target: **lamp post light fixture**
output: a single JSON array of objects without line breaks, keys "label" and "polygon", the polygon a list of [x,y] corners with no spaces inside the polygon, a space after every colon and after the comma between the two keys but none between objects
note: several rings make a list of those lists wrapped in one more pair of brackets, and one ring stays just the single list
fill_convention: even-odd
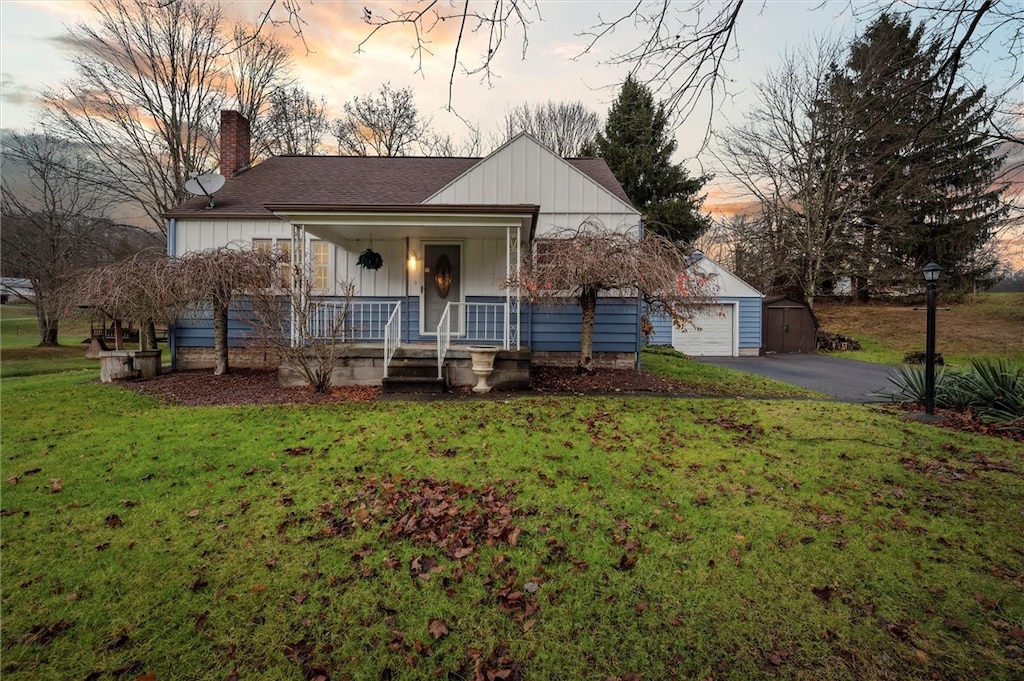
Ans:
[{"label": "lamp post light fixture", "polygon": [[930,262],[921,269],[926,283],[927,293],[926,349],[925,384],[925,413],[929,416],[934,415],[935,397],[935,348],[936,326],[936,286],[942,268],[934,262]]}]

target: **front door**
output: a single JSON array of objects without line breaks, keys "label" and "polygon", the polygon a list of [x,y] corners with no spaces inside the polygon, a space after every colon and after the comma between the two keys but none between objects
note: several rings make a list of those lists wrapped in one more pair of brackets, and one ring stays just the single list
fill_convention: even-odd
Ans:
[{"label": "front door", "polygon": [[[462,301],[461,282],[461,244],[426,244],[424,252],[423,294],[424,306],[422,333],[434,335],[443,312],[449,302],[457,303]],[[452,311],[450,323],[452,334],[461,334],[461,310],[457,308]]]}]

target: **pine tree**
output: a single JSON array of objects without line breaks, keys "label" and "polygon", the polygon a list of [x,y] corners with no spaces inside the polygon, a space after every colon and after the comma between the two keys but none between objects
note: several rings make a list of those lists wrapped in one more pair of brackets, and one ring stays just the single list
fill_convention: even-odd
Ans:
[{"label": "pine tree", "polygon": [[649,88],[629,76],[623,84],[618,97],[610,109],[604,131],[597,134],[593,147],[584,150],[584,154],[593,153],[604,158],[634,205],[645,214],[647,228],[675,241],[691,242],[707,229],[710,219],[699,211],[704,199],[698,194],[711,176],[690,177],[682,165],[673,163],[671,159],[677,145],[670,135],[668,120],[663,104],[656,104]]},{"label": "pine tree", "polygon": [[834,75],[830,100],[822,106],[834,108],[833,116],[853,129],[857,138],[847,162],[851,191],[858,192],[859,206],[847,227],[849,264],[857,297],[862,300],[903,281],[918,284],[917,270],[928,261],[938,262],[944,269],[944,286],[960,290],[991,273],[997,263],[976,258],[1005,212],[999,195],[1005,188],[993,184],[1003,159],[983,133],[991,111],[984,103],[984,90],[970,92],[964,87],[955,87],[946,95],[948,83],[932,77],[940,55],[937,44],[925,44],[923,27],[912,28],[910,19],[882,14],[852,46],[845,68]]}]

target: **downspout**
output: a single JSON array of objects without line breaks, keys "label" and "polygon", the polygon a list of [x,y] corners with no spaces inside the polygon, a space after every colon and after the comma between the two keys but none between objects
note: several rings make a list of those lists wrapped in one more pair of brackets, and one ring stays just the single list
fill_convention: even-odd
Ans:
[{"label": "downspout", "polygon": [[[643,314],[642,305],[642,301],[639,289],[638,288],[636,302],[637,311],[636,324],[636,372],[642,372],[642,363],[641,359],[643,346],[642,327],[642,318]],[[641,216],[638,226],[638,236],[641,241],[644,237],[644,220]]]},{"label": "downspout", "polygon": [[[172,258],[176,256],[176,241],[177,223],[176,218],[169,218],[166,223],[167,243],[167,255]],[[170,357],[170,362],[171,372],[176,371],[177,367],[176,354],[176,340],[174,320],[168,320],[168,350]]]}]

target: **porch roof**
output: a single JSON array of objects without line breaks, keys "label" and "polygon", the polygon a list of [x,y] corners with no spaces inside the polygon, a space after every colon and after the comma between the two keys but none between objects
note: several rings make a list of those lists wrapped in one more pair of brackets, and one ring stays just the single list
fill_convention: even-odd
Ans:
[{"label": "porch roof", "polygon": [[263,205],[278,218],[294,225],[303,225],[311,234],[333,241],[340,239],[396,238],[413,237],[478,237],[511,227],[519,228],[529,244],[533,239],[537,224],[540,206],[528,204],[498,205],[493,204],[477,205],[460,204],[454,205],[428,204],[389,205],[267,203]]}]

